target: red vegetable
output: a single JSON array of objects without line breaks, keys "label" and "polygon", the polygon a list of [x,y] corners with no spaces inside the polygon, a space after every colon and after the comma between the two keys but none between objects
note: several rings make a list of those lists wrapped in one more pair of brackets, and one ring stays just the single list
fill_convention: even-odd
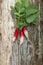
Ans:
[{"label": "red vegetable", "polygon": [[17,27],[14,33],[13,40],[14,42],[15,40],[18,36],[18,33],[19,31]]},{"label": "red vegetable", "polygon": [[24,25],[23,30],[24,34],[28,40],[28,32],[26,27]]},{"label": "red vegetable", "polygon": [[24,34],[22,30],[20,32],[20,44],[22,44],[24,40]]}]

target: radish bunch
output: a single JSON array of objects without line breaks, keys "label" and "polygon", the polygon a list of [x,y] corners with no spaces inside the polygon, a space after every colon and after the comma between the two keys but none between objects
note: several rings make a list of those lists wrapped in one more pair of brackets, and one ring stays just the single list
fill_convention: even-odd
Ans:
[{"label": "radish bunch", "polygon": [[28,37],[28,31],[26,27],[27,26],[30,24],[34,25],[33,24],[35,25],[38,17],[40,13],[38,9],[37,9],[35,5],[31,4],[29,0],[18,0],[15,4],[14,6],[11,6],[11,10],[12,18],[16,20],[13,21],[16,22],[15,26],[17,27],[14,33],[13,37],[13,41],[15,41],[17,38],[19,34],[20,38],[20,44],[22,44],[24,40],[24,35],[26,37],[28,41],[30,41]]},{"label": "radish bunch", "polygon": [[20,38],[20,46],[24,41],[24,37],[25,35],[28,40],[28,32],[26,26],[25,26],[21,29],[23,30],[19,30],[17,27],[14,33],[13,40],[14,42],[18,36],[19,34]]}]

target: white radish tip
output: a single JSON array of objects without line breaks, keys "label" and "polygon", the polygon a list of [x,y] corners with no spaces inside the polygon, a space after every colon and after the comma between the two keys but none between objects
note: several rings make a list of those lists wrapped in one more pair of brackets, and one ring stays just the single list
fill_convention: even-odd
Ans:
[{"label": "white radish tip", "polygon": [[28,31],[25,31],[24,33],[26,37],[27,39],[28,37]]},{"label": "white radish tip", "polygon": [[20,40],[20,45],[23,44],[24,40],[24,38],[23,36]]},{"label": "white radish tip", "polygon": [[16,38],[14,36],[13,41],[14,42]]}]

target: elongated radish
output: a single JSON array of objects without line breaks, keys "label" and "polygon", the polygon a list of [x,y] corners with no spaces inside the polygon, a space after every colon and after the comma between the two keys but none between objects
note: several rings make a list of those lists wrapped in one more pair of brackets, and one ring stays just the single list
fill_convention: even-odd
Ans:
[{"label": "elongated radish", "polygon": [[22,30],[20,32],[20,45],[23,43],[24,39],[24,34]]},{"label": "elongated radish", "polygon": [[14,42],[15,40],[18,36],[19,31],[17,27],[14,33],[13,40]]},{"label": "elongated radish", "polygon": [[26,27],[24,25],[23,30],[24,34],[28,40],[28,32]]}]

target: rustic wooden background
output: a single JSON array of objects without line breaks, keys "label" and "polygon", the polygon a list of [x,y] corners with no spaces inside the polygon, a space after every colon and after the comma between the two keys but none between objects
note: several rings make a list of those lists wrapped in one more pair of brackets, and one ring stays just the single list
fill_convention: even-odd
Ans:
[{"label": "rustic wooden background", "polygon": [[32,44],[29,43],[31,42],[29,42],[25,39],[24,43],[20,46],[19,42],[19,38],[14,44],[12,41],[13,31],[14,33],[15,28],[12,17],[10,11],[11,13],[10,6],[15,4],[16,0],[0,0],[0,65],[43,65],[42,63],[43,59],[43,49],[42,51],[43,47],[43,35],[42,37],[43,33],[43,1],[39,0],[30,0],[30,2],[35,4],[40,10],[41,14],[41,17],[39,16],[38,24],[36,26],[32,25],[28,26],[29,36],[29,37],[32,42]]}]

